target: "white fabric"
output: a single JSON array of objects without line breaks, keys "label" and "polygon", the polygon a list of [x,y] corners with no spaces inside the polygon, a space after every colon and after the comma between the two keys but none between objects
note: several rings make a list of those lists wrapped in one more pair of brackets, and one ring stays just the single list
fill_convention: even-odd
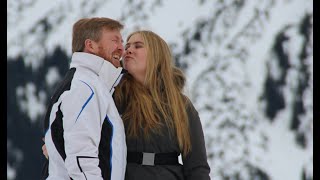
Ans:
[{"label": "white fabric", "polygon": [[[111,161],[112,165],[111,180],[124,180],[126,165],[126,155],[127,151],[125,141],[125,135],[123,123],[119,115],[113,100],[112,95],[115,86],[121,78],[121,74],[122,68],[115,68],[112,64],[97,56],[86,53],[77,52],[73,54],[70,68],[76,67],[76,71],[72,80],[70,90],[62,93],[58,101],[53,106],[51,111],[49,129],[45,136],[45,142],[49,157],[49,173],[48,180],[59,180],[72,178],[75,180],[89,179],[90,180],[102,180],[101,171],[98,166],[99,162],[98,155],[99,145],[102,125],[107,115],[113,128],[112,143],[112,159]],[[51,134],[51,126],[56,117],[56,113],[60,102],[63,115],[62,123],[63,122],[65,148],[66,158],[64,162],[54,145]],[[94,158],[79,158],[79,156],[92,157]],[[83,172],[81,172],[79,166],[80,166]]]}]

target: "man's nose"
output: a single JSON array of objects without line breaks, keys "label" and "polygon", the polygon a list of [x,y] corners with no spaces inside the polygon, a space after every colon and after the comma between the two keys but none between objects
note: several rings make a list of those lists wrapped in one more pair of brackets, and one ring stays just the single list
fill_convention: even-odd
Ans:
[{"label": "man's nose", "polygon": [[121,50],[123,52],[124,51],[124,47],[122,43],[120,42],[117,47],[118,47],[118,50]]},{"label": "man's nose", "polygon": [[120,42],[117,46],[117,50],[120,54],[120,58],[123,58],[125,54],[125,50],[123,44],[121,43]]}]

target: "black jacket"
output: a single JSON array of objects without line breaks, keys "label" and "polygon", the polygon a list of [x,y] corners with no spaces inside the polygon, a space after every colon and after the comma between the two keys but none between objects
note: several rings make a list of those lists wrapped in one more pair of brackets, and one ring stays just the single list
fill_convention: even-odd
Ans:
[{"label": "black jacket", "polygon": [[[190,153],[186,157],[182,157],[183,165],[166,165],[146,166],[127,162],[126,175],[125,179],[128,180],[209,180],[210,167],[207,162],[207,158],[206,153],[204,137],[202,127],[198,113],[192,104],[188,104],[187,111],[189,120],[192,149]],[[128,152],[147,152],[162,153],[173,152],[182,153],[180,152],[177,140],[175,136],[170,136],[167,128],[163,128],[162,135],[155,134],[151,134],[151,138],[148,140],[142,137],[136,138],[126,138],[127,148]],[[125,123],[125,128],[127,126]]]}]

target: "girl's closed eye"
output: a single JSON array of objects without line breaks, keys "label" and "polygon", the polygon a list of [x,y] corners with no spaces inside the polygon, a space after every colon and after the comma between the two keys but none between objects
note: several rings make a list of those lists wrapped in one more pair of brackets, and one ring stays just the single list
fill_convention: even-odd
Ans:
[{"label": "girl's closed eye", "polygon": [[142,45],[135,45],[136,50],[137,49],[142,47]]}]

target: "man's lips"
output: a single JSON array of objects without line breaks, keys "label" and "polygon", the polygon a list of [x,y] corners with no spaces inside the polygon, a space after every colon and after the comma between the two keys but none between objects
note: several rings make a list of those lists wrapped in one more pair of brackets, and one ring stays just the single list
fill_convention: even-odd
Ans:
[{"label": "man's lips", "polygon": [[120,61],[121,58],[123,54],[122,51],[116,50],[112,53],[112,59],[115,60]]},{"label": "man's lips", "polygon": [[111,57],[116,60],[120,60],[120,56],[121,55],[115,54]]}]

